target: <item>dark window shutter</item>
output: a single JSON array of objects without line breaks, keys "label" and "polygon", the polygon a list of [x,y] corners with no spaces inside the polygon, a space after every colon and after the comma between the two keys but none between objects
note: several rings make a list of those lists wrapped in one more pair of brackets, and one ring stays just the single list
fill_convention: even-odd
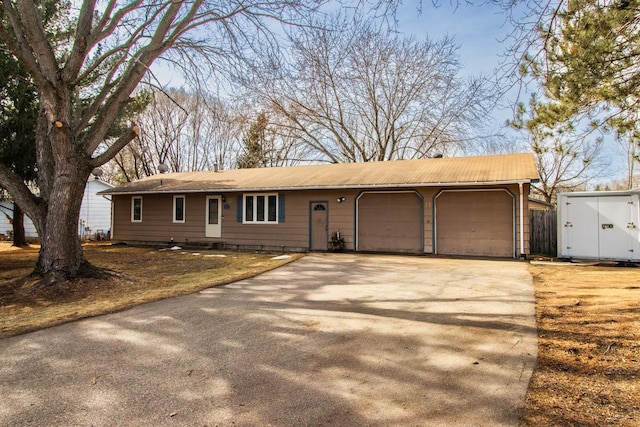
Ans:
[{"label": "dark window shutter", "polygon": [[242,222],[243,212],[243,197],[244,196],[240,195],[238,196],[237,197],[237,212],[236,221],[238,222]]},{"label": "dark window shutter", "polygon": [[279,193],[278,196],[278,222],[284,222],[285,220],[285,196],[283,193]]}]

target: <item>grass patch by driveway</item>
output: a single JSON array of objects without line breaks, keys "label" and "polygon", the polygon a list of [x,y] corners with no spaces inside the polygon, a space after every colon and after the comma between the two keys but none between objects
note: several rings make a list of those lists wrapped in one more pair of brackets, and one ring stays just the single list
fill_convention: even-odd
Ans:
[{"label": "grass patch by driveway", "polygon": [[538,363],[529,386],[524,426],[640,426],[640,270],[636,268],[560,265],[533,265],[529,267],[534,279],[538,333]]},{"label": "grass patch by driveway", "polygon": [[253,276],[277,267],[301,256],[297,254],[285,259],[275,259],[275,254],[260,253],[166,250],[162,251],[155,248],[129,247],[104,245],[88,245],[84,248],[87,259],[95,265],[118,273],[114,276],[103,279],[81,279],[62,283],[34,292],[18,280],[33,271],[39,248],[18,249],[10,247],[8,243],[0,243],[0,339],[82,318],[113,312],[144,303],[195,292],[202,289]]}]

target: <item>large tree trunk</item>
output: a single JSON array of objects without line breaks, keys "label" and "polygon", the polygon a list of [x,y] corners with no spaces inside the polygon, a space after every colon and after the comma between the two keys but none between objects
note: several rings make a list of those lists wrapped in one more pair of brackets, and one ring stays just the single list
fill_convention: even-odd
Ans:
[{"label": "large tree trunk", "polygon": [[74,178],[69,177],[63,185],[61,177],[54,181],[53,191],[50,198],[46,215],[44,233],[40,236],[42,245],[34,272],[42,277],[45,283],[51,283],[71,279],[83,275],[89,265],[84,257],[78,232],[78,219],[82,197],[87,179],[78,177]]},{"label": "large tree trunk", "polygon": [[14,202],[13,219],[12,227],[13,229],[13,246],[20,247],[28,246],[27,245],[24,226],[24,214],[21,208]]},{"label": "large tree trunk", "polygon": [[[50,144],[40,144],[45,149],[52,148],[55,167],[50,168],[50,174],[42,188],[42,194],[46,203],[46,208],[42,213],[42,217],[38,219],[41,248],[34,273],[42,277],[44,284],[62,281],[85,275],[90,271],[90,265],[84,257],[78,232],[79,214],[86,184],[91,168],[89,162],[90,158],[80,150],[74,149],[74,144],[69,141],[73,139],[67,129],[54,129],[50,136]],[[43,163],[42,169],[51,166]]]}]

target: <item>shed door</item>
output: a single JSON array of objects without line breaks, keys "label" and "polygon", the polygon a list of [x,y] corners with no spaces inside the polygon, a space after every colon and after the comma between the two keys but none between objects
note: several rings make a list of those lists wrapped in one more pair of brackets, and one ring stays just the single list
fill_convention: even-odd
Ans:
[{"label": "shed door", "polygon": [[599,225],[598,202],[598,197],[571,197],[559,208],[564,210],[563,215],[565,221],[562,226],[564,253],[571,257],[599,258],[599,233],[598,229]]},{"label": "shed door", "polygon": [[436,254],[502,257],[514,257],[515,252],[514,221],[514,197],[505,190],[487,190],[451,191],[445,190],[436,196],[435,205],[436,237]]},{"label": "shed door", "polygon": [[412,253],[423,253],[423,206],[422,199],[414,192],[368,193],[363,193],[357,200],[357,251]]},{"label": "shed door", "polygon": [[593,197],[583,196],[567,197],[560,209],[564,210],[563,214],[564,222],[561,227],[564,249],[563,253],[570,257],[602,259],[633,259],[638,257],[634,252],[637,230],[633,214],[634,210],[632,196],[622,196],[613,196]]},{"label": "shed door", "polygon": [[630,259],[638,257],[633,254],[633,241],[634,233],[632,213],[633,204],[630,196],[610,196],[599,198],[599,208],[600,222],[598,231],[600,243],[600,257],[614,259]]}]

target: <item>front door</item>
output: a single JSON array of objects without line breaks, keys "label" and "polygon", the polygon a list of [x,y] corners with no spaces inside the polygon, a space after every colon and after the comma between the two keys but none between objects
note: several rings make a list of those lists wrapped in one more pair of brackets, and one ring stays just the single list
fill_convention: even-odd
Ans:
[{"label": "front door", "polygon": [[206,222],[205,237],[221,237],[221,196],[206,196]]},{"label": "front door", "polygon": [[310,228],[310,249],[313,251],[326,251],[328,247],[328,206],[327,202],[313,202],[309,205],[311,210],[310,215],[311,223]]}]

